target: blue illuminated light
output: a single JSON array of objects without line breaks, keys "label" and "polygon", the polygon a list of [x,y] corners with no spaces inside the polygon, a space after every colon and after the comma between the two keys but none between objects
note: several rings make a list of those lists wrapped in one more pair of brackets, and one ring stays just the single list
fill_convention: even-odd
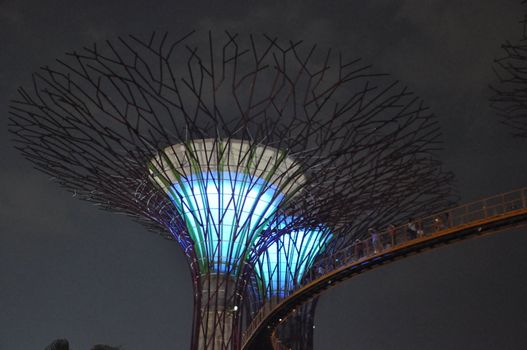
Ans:
[{"label": "blue illuminated light", "polygon": [[170,192],[170,197],[178,211],[184,218],[190,235],[194,242],[194,247],[203,271],[209,268],[216,272],[232,272],[245,257],[247,247],[251,247],[256,239],[276,212],[277,208],[283,197],[275,186],[264,180],[247,173],[240,173],[209,171],[194,174],[180,179],[178,183],[172,185]]},{"label": "blue illuminated light", "polygon": [[[282,235],[274,242],[268,246],[266,250],[259,257],[256,270],[265,285],[265,293],[272,295],[277,295],[282,297],[299,285],[304,275],[311,267],[317,255],[322,253],[328,241],[332,237],[328,228],[323,226],[319,226],[314,228],[308,228],[304,229],[300,228],[292,229],[287,233]],[[286,226],[285,222],[282,226]]]}]

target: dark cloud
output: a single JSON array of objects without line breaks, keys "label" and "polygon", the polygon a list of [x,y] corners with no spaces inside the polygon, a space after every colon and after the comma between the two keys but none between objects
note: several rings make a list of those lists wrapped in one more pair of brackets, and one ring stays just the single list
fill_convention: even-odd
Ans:
[{"label": "dark cloud", "polygon": [[[376,1],[233,1],[229,2],[201,1],[29,1],[4,0],[0,5],[0,93],[4,101],[0,108],[7,120],[7,101],[15,96],[15,87],[29,83],[30,73],[69,50],[130,33],[144,34],[156,29],[177,33],[195,28],[271,34],[340,49],[349,57],[360,57],[409,85],[440,116],[446,146],[442,156],[445,166],[456,173],[462,202],[527,185],[526,140],[512,138],[488,107],[488,84],[494,79],[491,69],[492,60],[500,55],[500,43],[520,37],[523,11],[520,1],[489,0],[475,1],[434,0]],[[121,344],[125,350],[188,348],[190,338],[192,291],[185,261],[176,244],[150,234],[127,218],[99,211],[74,199],[46,177],[32,169],[11,147],[5,122],[0,139],[2,168],[0,194],[0,349],[39,349],[55,338],[68,337],[73,349],[86,349],[96,343]],[[526,238],[524,229],[449,246],[384,267],[353,280],[323,296],[318,309],[316,336],[317,348],[348,349],[521,349],[527,342],[525,255]]]}]

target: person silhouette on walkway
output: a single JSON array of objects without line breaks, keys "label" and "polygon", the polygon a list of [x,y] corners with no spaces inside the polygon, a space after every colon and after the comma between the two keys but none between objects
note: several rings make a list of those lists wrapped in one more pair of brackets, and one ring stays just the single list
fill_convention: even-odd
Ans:
[{"label": "person silhouette on walkway", "polygon": [[396,245],[396,229],[394,225],[392,224],[390,224],[387,229],[388,235],[389,240],[388,245],[392,247]]},{"label": "person silhouette on walkway", "polygon": [[411,217],[408,221],[407,230],[408,240],[412,240],[417,238],[417,226],[415,222],[414,222],[412,218]]},{"label": "person silhouette on walkway", "polygon": [[356,239],[354,243],[354,254],[356,259],[360,259],[362,257],[363,251],[362,242],[358,239]]},{"label": "person silhouette on walkway", "polygon": [[380,244],[379,235],[377,231],[373,228],[369,228],[368,231],[370,235],[374,254],[375,254],[381,251],[382,249],[381,245]]}]

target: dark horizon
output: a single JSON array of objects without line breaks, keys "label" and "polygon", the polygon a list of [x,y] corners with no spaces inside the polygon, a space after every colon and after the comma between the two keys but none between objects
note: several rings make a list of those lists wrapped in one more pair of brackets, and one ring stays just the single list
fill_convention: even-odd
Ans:
[{"label": "dark horizon", "polygon": [[[1,189],[0,282],[0,349],[42,349],[56,338],[68,338],[72,349],[87,349],[98,343],[122,346],[124,350],[189,348],[193,294],[186,262],[177,244],[164,240],[123,216],[104,212],[77,200],[36,170],[14,150],[7,132],[7,107],[20,85],[27,85],[33,71],[71,50],[130,33],[144,35],[156,29],[176,33],[190,29],[266,33],[342,50],[345,55],[373,63],[376,71],[387,72],[410,87],[438,115],[443,131],[444,149],[441,154],[445,169],[455,172],[461,203],[527,186],[526,139],[514,138],[489,107],[490,83],[495,82],[491,62],[502,55],[500,46],[504,41],[521,39],[523,15],[527,10],[519,1],[417,1],[381,1],[369,4],[338,2],[329,7],[314,1],[257,4],[247,0],[221,6],[210,1],[162,2],[155,7],[133,1],[98,4],[49,2],[7,1],[0,5],[2,54],[1,87],[5,122],[2,131],[3,185]],[[467,349],[521,349],[527,342],[527,317],[525,265],[526,228],[447,246],[397,262],[352,279],[322,296],[317,307],[315,348],[418,349],[462,348]]]}]

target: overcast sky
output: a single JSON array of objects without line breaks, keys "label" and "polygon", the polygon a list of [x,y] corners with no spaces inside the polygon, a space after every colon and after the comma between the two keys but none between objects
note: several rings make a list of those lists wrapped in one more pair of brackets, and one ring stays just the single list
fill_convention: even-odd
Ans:
[{"label": "overcast sky", "polygon": [[[521,37],[523,10],[519,0],[492,0],[252,1],[134,1],[55,1],[1,0],[0,5],[0,111],[4,117],[0,142],[0,349],[21,350],[41,349],[55,338],[68,337],[74,350],[87,349],[97,342],[123,346],[125,350],[189,348],[192,306],[190,275],[178,244],[159,238],[122,216],[103,212],[77,200],[35,170],[12,148],[7,131],[7,105],[19,85],[29,84],[30,73],[69,50],[128,34],[145,34],[155,30],[167,30],[174,33],[208,29],[271,34],[342,50],[349,57],[359,57],[403,82],[424,99],[441,120],[446,150],[440,155],[447,169],[455,172],[462,203],[527,185],[527,139],[513,139],[488,107],[489,85],[494,79],[491,68],[492,60],[501,55],[500,43]],[[353,279],[326,293],[319,303],[316,321],[316,349],[524,349],[527,343],[527,229],[520,229],[444,247],[388,265]]]}]

